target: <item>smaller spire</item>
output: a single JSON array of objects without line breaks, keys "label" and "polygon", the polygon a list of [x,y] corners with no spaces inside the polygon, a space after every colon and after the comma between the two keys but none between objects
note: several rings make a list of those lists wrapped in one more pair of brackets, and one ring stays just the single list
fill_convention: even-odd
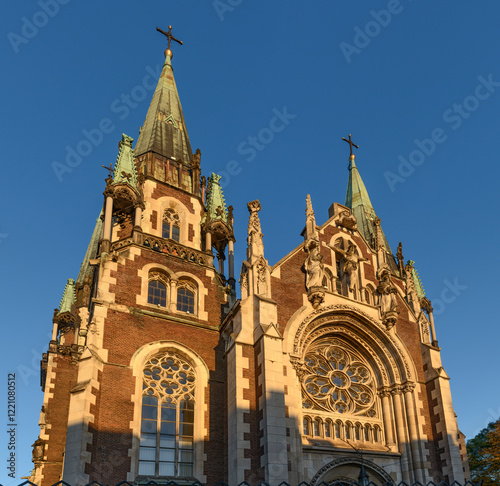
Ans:
[{"label": "smaller spire", "polygon": [[307,240],[311,238],[317,238],[315,215],[312,205],[311,198],[309,194],[307,194],[306,201],[306,233],[305,237]]},{"label": "smaller spire", "polygon": [[117,158],[113,175],[113,184],[123,183],[127,183],[138,192],[138,181],[134,151],[132,147],[133,139],[125,134],[122,134],[122,138],[119,144],[119,152]]},{"label": "smaller spire", "polygon": [[59,307],[59,314],[62,314],[66,312],[71,312],[72,306],[76,301],[76,297],[75,280],[70,277],[67,281]]},{"label": "smaller spire", "polygon": [[221,176],[212,172],[211,176],[208,178],[208,182],[206,196],[206,211],[203,220],[211,221],[220,220],[224,221],[224,223],[228,224],[228,210],[226,206],[225,200],[220,183]]},{"label": "smaller spire", "polygon": [[415,267],[415,262],[411,260],[408,260],[407,264],[407,268],[411,273],[415,287],[416,292],[419,299],[421,299],[425,297],[425,290],[422,283],[419,275]]}]

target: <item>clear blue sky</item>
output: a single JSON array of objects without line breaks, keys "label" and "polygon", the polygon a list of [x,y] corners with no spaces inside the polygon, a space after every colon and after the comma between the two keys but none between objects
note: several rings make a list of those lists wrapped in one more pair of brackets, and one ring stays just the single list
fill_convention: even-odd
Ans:
[{"label": "clear blue sky", "polygon": [[[67,278],[76,276],[101,205],[106,172],[100,166],[114,163],[122,131],[136,139],[152,94],[150,75],[162,62],[166,39],[154,30],[172,25],[183,46],[174,45],[174,70],[193,149],[201,148],[203,174],[242,171],[224,180],[226,201],[235,208],[238,263],[244,256],[248,200],[260,199],[266,256],[272,265],[301,242],[306,196],[310,192],[318,224],[325,222],[331,202],[344,202],[347,179],[348,146],[340,139],[350,133],[359,147],[356,161],[392,248],[402,240],[405,258],[414,260],[429,298],[439,309],[435,320],[444,366],[451,378],[452,393],[460,427],[469,438],[500,415],[498,285],[498,175],[500,91],[499,2],[490,0],[480,2],[384,1],[363,2],[230,0],[181,2],[135,1],[108,2],[65,0],[44,16],[41,2],[11,2],[3,12],[0,35],[3,168],[0,214],[1,293],[3,302],[2,381],[0,412],[6,424],[7,372],[18,373],[17,478],[28,474],[31,468],[31,445],[38,436],[37,422],[42,399],[39,383],[39,360],[48,344],[53,309],[57,307]],[[67,153],[86,139],[84,132],[95,134],[88,153],[58,180],[52,163],[64,164]],[[267,131],[275,109],[283,113],[284,106],[290,117],[284,131]],[[264,141],[253,157],[246,144],[259,133]],[[11,483],[2,460],[0,483]],[[7,458],[7,434],[3,431],[0,449]],[[95,133],[103,122],[111,133]]]}]

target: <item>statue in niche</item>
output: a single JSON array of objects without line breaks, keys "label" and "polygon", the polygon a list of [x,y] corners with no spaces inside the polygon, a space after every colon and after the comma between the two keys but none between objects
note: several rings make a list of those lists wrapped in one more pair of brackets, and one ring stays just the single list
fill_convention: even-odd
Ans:
[{"label": "statue in niche", "polygon": [[324,269],[323,258],[320,253],[319,243],[315,240],[311,240],[307,246],[305,250],[309,252],[304,264],[306,272],[306,285],[307,289],[314,287],[322,287],[322,283],[324,274]]},{"label": "statue in niche", "polygon": [[396,297],[397,289],[391,279],[391,273],[389,268],[387,265],[383,265],[379,271],[379,284],[377,288],[377,291],[379,295],[379,306],[383,321],[389,330],[396,323],[398,314]]},{"label": "statue in niche", "polygon": [[345,260],[342,271],[348,276],[348,284],[351,291],[353,291],[355,286],[358,282],[357,283],[357,279],[359,263],[364,261],[368,261],[367,259],[360,257],[356,254],[356,248],[350,241],[347,251],[337,246],[333,246],[327,245],[332,249],[342,254]]},{"label": "statue in niche", "polygon": [[306,274],[306,286],[308,293],[308,297],[314,308],[316,308],[324,301],[324,292],[323,285],[324,269],[323,258],[320,253],[320,245],[318,241],[314,239],[312,239],[305,243],[304,251],[307,251],[308,255],[304,263],[304,267]]}]

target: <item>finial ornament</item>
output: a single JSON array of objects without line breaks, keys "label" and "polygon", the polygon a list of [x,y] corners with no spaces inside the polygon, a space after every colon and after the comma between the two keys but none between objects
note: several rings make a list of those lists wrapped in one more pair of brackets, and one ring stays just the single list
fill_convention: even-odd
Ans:
[{"label": "finial ornament", "polygon": [[349,139],[344,138],[346,137],[341,138],[348,143],[350,147],[350,158],[354,156],[353,151],[353,146],[357,148],[359,148],[359,146],[353,143],[351,139],[351,134],[349,134]]},{"label": "finial ornament", "polygon": [[163,34],[167,37],[168,41],[168,45],[167,48],[166,53],[169,53],[170,57],[172,57],[172,52],[170,48],[171,46],[171,41],[173,40],[177,42],[181,45],[183,45],[183,42],[172,35],[172,27],[170,24],[168,32],[163,31],[163,30],[158,27],[155,29],[159,32]]}]

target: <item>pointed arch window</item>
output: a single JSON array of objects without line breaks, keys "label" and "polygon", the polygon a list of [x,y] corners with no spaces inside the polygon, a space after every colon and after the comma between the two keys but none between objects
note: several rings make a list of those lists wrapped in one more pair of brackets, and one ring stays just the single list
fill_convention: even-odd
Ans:
[{"label": "pointed arch window", "polygon": [[196,292],[194,286],[187,282],[180,281],[179,286],[177,292],[177,310],[181,312],[192,314],[196,314],[195,298]]},{"label": "pointed arch window", "polygon": [[162,237],[172,239],[178,242],[180,241],[180,218],[176,211],[172,209],[167,209],[164,213],[162,225]]},{"label": "pointed arch window", "polygon": [[172,351],[152,357],[146,364],[143,371],[143,387],[140,444],[139,451],[139,476],[154,476],[185,477],[193,475],[194,453],[194,413],[195,405],[194,396],[196,377],[193,367],[183,358]]},{"label": "pointed arch window", "polygon": [[165,284],[159,280],[150,280],[148,284],[148,303],[161,306],[162,307],[166,307],[167,301],[167,289]]}]

